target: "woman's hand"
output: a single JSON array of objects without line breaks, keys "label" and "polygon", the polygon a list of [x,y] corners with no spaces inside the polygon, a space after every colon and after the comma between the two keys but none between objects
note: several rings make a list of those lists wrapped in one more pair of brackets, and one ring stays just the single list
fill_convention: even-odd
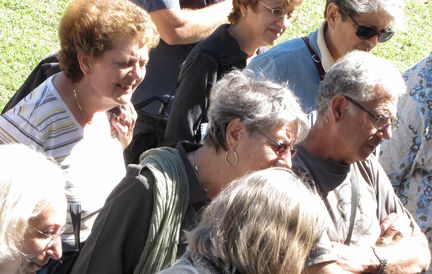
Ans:
[{"label": "woman's hand", "polygon": [[120,110],[118,114],[116,113],[112,113],[110,119],[111,124],[117,134],[117,137],[122,145],[123,149],[127,147],[131,141],[133,136],[133,132],[137,118],[137,114],[133,105],[130,101],[128,104],[119,107]]}]

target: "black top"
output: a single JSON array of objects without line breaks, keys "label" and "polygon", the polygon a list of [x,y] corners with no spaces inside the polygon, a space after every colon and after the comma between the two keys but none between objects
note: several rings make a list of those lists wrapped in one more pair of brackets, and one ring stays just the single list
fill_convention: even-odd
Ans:
[{"label": "black top", "polygon": [[200,124],[207,121],[206,112],[211,89],[214,83],[218,80],[226,73],[234,69],[241,69],[245,68],[247,59],[247,54],[241,50],[237,40],[232,37],[228,32],[229,24],[225,24],[218,27],[209,37],[197,44],[188,56],[183,65],[179,78],[173,106],[169,118],[164,141],[165,145],[173,145],[180,141],[185,140],[194,142],[198,141],[202,137],[199,133]]},{"label": "black top", "polygon": [[[87,240],[73,269],[72,273],[82,274],[87,273],[101,273],[108,274],[133,273],[135,267],[138,262],[146,242],[153,209],[153,195],[154,177],[148,169],[143,170],[140,177],[132,176],[131,167],[128,167],[128,174],[112,192],[108,198],[93,226],[92,232]],[[186,246],[183,230],[192,228],[198,222],[197,218],[201,209],[209,202],[206,192],[200,185],[187,157],[188,152],[198,149],[200,145],[188,143],[181,143],[176,146],[185,164],[188,177],[190,193],[189,205],[181,227],[181,238],[177,254],[178,258],[185,252]]]}]

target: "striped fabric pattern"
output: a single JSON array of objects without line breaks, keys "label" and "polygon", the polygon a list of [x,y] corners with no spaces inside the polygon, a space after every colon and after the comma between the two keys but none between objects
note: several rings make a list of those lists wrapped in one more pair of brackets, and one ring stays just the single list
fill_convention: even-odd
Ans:
[{"label": "striped fabric pattern", "polygon": [[61,163],[64,158],[68,156],[73,146],[83,138],[83,129],[77,122],[53,86],[50,78],[31,93],[12,109],[0,117],[0,144],[5,143],[22,143],[31,146],[49,156],[53,157],[57,162]]}]

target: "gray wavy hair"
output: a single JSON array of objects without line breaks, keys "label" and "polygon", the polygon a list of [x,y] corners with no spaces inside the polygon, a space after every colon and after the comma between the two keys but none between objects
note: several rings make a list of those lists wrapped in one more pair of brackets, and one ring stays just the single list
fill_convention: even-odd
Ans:
[{"label": "gray wavy hair", "polygon": [[317,242],[324,228],[324,207],[318,196],[314,195],[291,170],[280,168],[271,168],[250,173],[234,181],[218,195],[204,211],[200,223],[193,231],[187,233],[189,250],[192,257],[199,255],[210,261],[216,266],[227,273],[253,273],[268,274],[285,273],[300,274],[303,269],[305,261],[311,249]]},{"label": "gray wavy hair", "polygon": [[382,87],[393,97],[398,97],[406,92],[406,86],[401,74],[389,61],[366,52],[360,51],[354,51],[349,53],[337,61],[326,74],[326,76],[320,84],[317,100],[317,112],[321,115],[327,111],[330,101],[337,95],[345,95],[361,102],[373,100],[378,96],[375,91],[376,87]]},{"label": "gray wavy hair", "polygon": [[263,80],[261,76],[255,74],[249,70],[240,71],[235,70],[225,75],[220,81],[218,81],[214,86],[211,92],[210,101],[210,107],[208,113],[208,123],[207,132],[204,140],[207,145],[212,145],[217,151],[221,148],[228,150],[226,142],[226,130],[229,123],[238,117],[245,125],[250,134],[258,130],[265,131],[268,129],[291,122],[297,125],[296,140],[297,143],[302,141],[306,136],[309,129],[309,125],[306,114],[302,110],[298,100],[288,88],[287,85],[278,84],[267,80]]},{"label": "gray wavy hair", "polygon": [[405,0],[327,0],[324,12],[324,17],[326,17],[327,8],[330,3],[335,3],[339,8],[343,17],[350,16],[354,16],[372,14],[377,12],[382,11],[390,17],[392,22],[392,28],[397,29],[404,24],[404,18]]}]

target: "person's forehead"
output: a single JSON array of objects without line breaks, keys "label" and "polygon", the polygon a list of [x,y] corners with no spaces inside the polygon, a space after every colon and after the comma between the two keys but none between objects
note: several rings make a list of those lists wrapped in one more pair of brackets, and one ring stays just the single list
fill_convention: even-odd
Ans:
[{"label": "person's forehead", "polygon": [[380,30],[382,29],[386,29],[391,26],[390,25],[392,21],[392,18],[386,12],[382,10],[379,10],[373,13],[363,14],[362,14],[354,16],[356,20],[357,24],[362,25],[372,26],[375,27]]},{"label": "person's forehead", "polygon": [[392,95],[391,91],[385,88],[379,86],[375,88],[375,93],[376,97],[372,100],[368,102],[371,107],[379,114],[392,117],[396,116],[398,99],[397,97]]}]

